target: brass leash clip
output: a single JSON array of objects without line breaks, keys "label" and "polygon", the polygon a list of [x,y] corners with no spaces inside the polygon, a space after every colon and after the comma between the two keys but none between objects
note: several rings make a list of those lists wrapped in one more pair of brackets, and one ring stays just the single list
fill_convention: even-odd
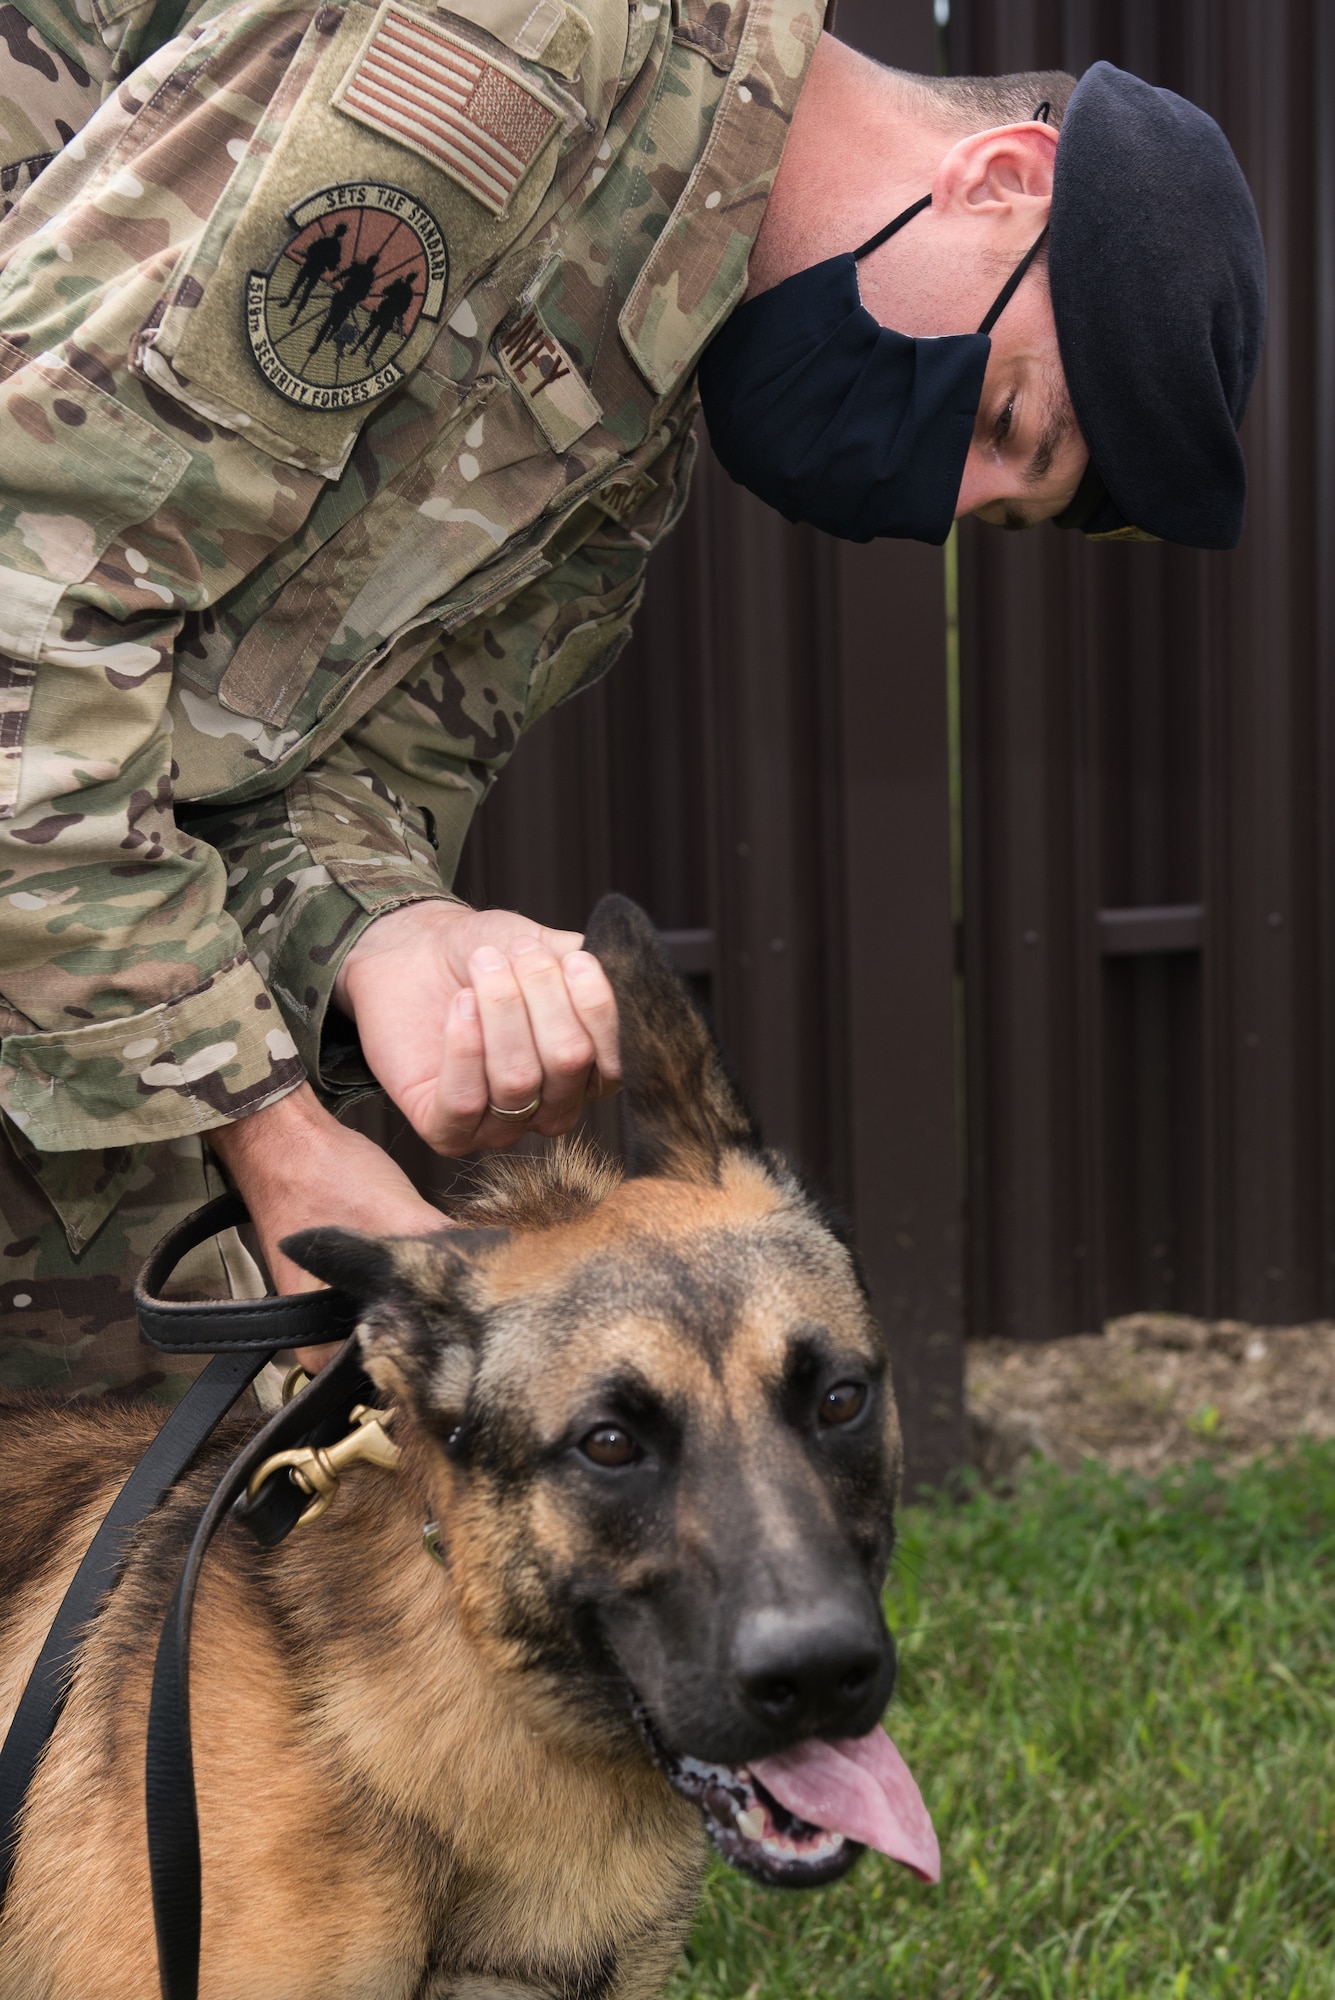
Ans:
[{"label": "brass leash clip", "polygon": [[393,1473],[399,1469],[402,1453],[383,1427],[393,1419],[394,1410],[380,1411],[358,1404],[351,1411],[354,1429],[328,1447],[300,1447],[279,1452],[266,1459],[247,1482],[246,1500],[252,1503],[268,1478],[283,1468],[301,1491],[312,1496],[311,1505],[304,1510],[295,1525],[305,1525],[319,1518],[333,1502],[342,1475],[352,1466],[363,1462]]}]

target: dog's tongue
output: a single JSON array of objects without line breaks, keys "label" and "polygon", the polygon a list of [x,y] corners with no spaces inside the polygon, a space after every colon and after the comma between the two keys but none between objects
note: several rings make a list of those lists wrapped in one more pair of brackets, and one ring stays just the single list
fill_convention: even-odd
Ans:
[{"label": "dog's tongue", "polygon": [[865,1736],[831,1743],[813,1739],[784,1752],[750,1763],[751,1772],[783,1807],[808,1823],[866,1844],[904,1864],[926,1882],[939,1882],[941,1869],[938,1839],[918,1788],[904,1760],[882,1727]]}]

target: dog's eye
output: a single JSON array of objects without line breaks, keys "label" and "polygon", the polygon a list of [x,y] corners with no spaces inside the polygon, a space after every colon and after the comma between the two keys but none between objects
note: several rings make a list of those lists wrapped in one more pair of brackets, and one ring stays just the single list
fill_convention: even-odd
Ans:
[{"label": "dog's eye", "polygon": [[825,1393],[820,1403],[819,1418],[822,1424],[828,1426],[847,1425],[856,1419],[865,1407],[868,1393],[866,1385],[854,1382],[843,1382],[835,1385]]},{"label": "dog's eye", "polygon": [[605,1469],[618,1469],[629,1465],[644,1457],[643,1451],[630,1434],[616,1426],[603,1424],[586,1435],[579,1447],[582,1453],[596,1465]]}]

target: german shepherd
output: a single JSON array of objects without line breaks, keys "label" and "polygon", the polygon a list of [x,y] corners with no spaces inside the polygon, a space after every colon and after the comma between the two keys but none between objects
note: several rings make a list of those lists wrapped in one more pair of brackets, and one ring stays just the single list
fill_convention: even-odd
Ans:
[{"label": "german shepherd", "polygon": [[[209,1555],[195,1613],[192,1708],[204,1885],[201,2000],[640,2000],[659,1992],[688,1934],[709,1836],[728,1861],[777,1886],[824,1883],[846,1871],[869,1840],[934,1880],[936,1844],[916,1789],[879,1724],[896,1664],[878,1599],[891,1547],[900,1444],[885,1351],[851,1255],[781,1159],[763,1149],[709,1035],[636,906],[606,898],[588,933],[618,995],[625,1074],[626,1171],[575,1145],[494,1164],[455,1226],[422,1238],[378,1240],[325,1228],[284,1245],[309,1269],[365,1301],[359,1339],[403,1454],[397,1475],[359,1470],[320,1520],[267,1552],[230,1523]],[[154,2000],[158,1987],[146,1858],[142,1763],[155,1641],[198,1509],[249,1430],[235,1421],[140,1532],[125,1572],[87,1636],[64,1714],[30,1793],[0,1939],[2,2000]],[[0,1409],[0,1731],[94,1528],[154,1428],[151,1412],[21,1397]]]}]

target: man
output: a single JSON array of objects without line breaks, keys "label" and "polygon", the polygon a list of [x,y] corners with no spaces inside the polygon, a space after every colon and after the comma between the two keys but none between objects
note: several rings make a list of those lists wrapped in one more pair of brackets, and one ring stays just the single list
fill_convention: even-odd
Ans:
[{"label": "man", "polygon": [[[0,1031],[1,1383],[172,1396],[183,1386],[135,1337],[127,1284],[153,1237],[219,1186],[219,1162],[246,1196],[278,1287],[303,1283],[276,1243],[313,1222],[410,1232],[442,1223],[389,1158],[331,1115],[338,1104],[379,1085],[444,1155],[560,1131],[617,1078],[616,1012],[603,973],[575,936],[453,901],[448,889],[470,817],[524,727],[606,670],[627,638],[649,552],[686,502],[697,374],[723,463],[781,511],[843,535],[944,537],[954,514],[1229,544],[1241,526],[1238,430],[1260,347],[1263,267],[1253,208],[1226,142],[1203,113],[1114,70],[942,83],[889,73],[820,32],[821,0],[453,0],[100,5],[94,31],[67,0],[0,8],[9,65],[0,257]],[[225,1241],[196,1257],[192,1285],[222,1295],[257,1282],[239,1243]]]}]

